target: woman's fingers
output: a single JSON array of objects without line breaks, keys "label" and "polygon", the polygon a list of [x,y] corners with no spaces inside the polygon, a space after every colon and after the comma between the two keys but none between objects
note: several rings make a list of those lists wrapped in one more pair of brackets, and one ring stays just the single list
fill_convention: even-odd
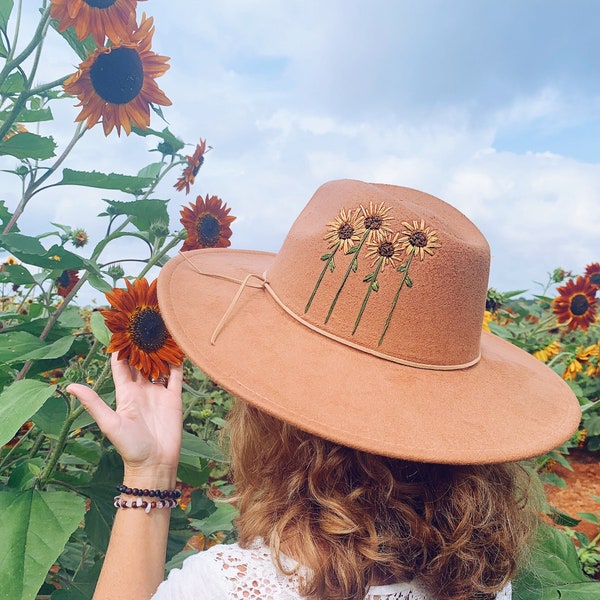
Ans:
[{"label": "woman's fingers", "polygon": [[183,365],[176,366],[170,365],[170,373],[167,386],[167,389],[178,394],[181,390],[183,379]]},{"label": "woman's fingers", "polygon": [[94,390],[82,384],[72,383],[67,386],[66,391],[71,394],[75,395],[81,403],[98,424],[102,430],[106,432],[111,430],[118,420],[116,413],[110,408]]}]

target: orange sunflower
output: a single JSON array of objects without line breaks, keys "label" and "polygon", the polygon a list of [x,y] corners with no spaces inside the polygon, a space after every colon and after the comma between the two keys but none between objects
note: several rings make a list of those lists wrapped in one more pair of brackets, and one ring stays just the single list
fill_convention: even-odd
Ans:
[{"label": "orange sunflower", "polygon": [[144,377],[157,378],[163,375],[168,376],[170,371],[169,364],[177,366],[182,363],[184,355],[170,335],[160,313],[157,297],[157,280],[149,285],[146,278],[135,280],[133,284],[126,280],[127,290],[116,288],[105,296],[113,308],[100,311],[105,319],[107,327],[113,333],[107,353],[118,352],[118,360],[128,360],[130,365],[140,371]]},{"label": "orange sunflower", "polygon": [[178,191],[182,191],[185,187],[186,194],[189,194],[190,190],[190,186],[194,184],[195,178],[204,162],[204,156],[207,151],[206,148],[206,140],[201,139],[199,144],[197,144],[193,155],[186,157],[188,164],[183,171],[182,176],[179,178],[174,186]]},{"label": "orange sunflower", "polygon": [[91,35],[97,46],[103,46],[106,36],[115,44],[127,37],[129,30],[128,26],[131,15],[135,14],[137,2],[142,0],[51,0],[50,16],[58,21],[58,31],[61,32],[73,26],[77,37],[80,41]]},{"label": "orange sunflower", "polygon": [[187,231],[187,236],[181,251],[215,247],[224,248],[230,246],[230,238],[232,234],[230,225],[237,217],[228,215],[231,209],[216,196],[207,195],[205,200],[199,195],[195,203],[190,203],[190,207],[183,207],[181,211],[181,223]]},{"label": "orange sunflower", "polygon": [[589,280],[584,277],[578,276],[575,281],[572,279],[567,281],[566,285],[557,288],[559,295],[553,300],[552,307],[553,313],[557,315],[558,323],[567,323],[569,332],[579,327],[584,331],[595,321],[598,300],[595,296],[596,290]]},{"label": "orange sunflower", "polygon": [[587,265],[584,275],[596,290],[600,290],[600,263],[596,262]]},{"label": "orange sunflower", "polygon": [[60,276],[56,280],[57,292],[61,297],[66,298],[78,282],[79,282],[78,271],[76,270],[69,269],[63,271]]},{"label": "orange sunflower", "polygon": [[109,134],[115,126],[119,135],[122,127],[128,135],[131,131],[132,124],[144,130],[150,125],[150,103],[165,106],[172,104],[154,80],[165,73],[170,66],[165,63],[170,59],[151,52],[151,43],[154,30],[152,17],[146,18],[144,13],[139,27],[124,40],[112,46],[99,48],[79,65],[79,70],[64,82],[64,91],[71,95],[77,96],[80,102],[77,106],[84,106],[75,120],[81,122],[86,121],[86,126],[91,129],[101,118],[105,135]]}]

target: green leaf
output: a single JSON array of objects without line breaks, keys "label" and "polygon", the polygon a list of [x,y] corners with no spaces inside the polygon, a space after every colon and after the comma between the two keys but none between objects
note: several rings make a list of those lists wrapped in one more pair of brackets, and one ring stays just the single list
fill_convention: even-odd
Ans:
[{"label": "green leaf", "polygon": [[[6,226],[10,220],[13,214],[8,209],[5,204],[5,200],[0,200],[0,220],[3,226]],[[18,229],[15,225],[15,231],[18,231]]]},{"label": "green leaf", "polygon": [[32,351],[42,347],[46,344],[37,337],[27,332],[15,331],[17,332],[9,331],[5,333],[0,333],[0,362],[7,363],[11,363],[20,360],[22,356]]},{"label": "green leaf", "polygon": [[0,0],[0,30],[6,33],[8,23],[14,4],[14,0]]},{"label": "green leaf", "polygon": [[176,137],[170,132],[168,128],[163,129],[162,132],[157,131],[150,128],[143,130],[137,127],[132,127],[132,131],[138,135],[144,137],[151,135],[157,136],[170,145],[174,153],[178,152],[184,148],[184,143]]},{"label": "green leaf", "polygon": [[183,431],[182,440],[181,457],[183,460],[187,456],[195,456],[217,462],[225,463],[227,460],[218,445],[210,443],[187,431]]},{"label": "green leaf", "polygon": [[0,235],[0,248],[4,248],[22,262],[47,269],[58,270],[64,270],[68,269],[79,270],[84,268],[86,263],[83,258],[66,250],[62,247],[56,244],[46,250],[42,245],[37,238],[17,233],[8,233]]},{"label": "green leaf", "polygon": [[42,492],[32,489],[24,492],[0,492],[0,561],[0,600],[33,600],[44,580],[48,571],[62,551],[72,532],[77,528],[85,513],[85,499],[67,492]]},{"label": "green leaf", "polygon": [[113,499],[116,494],[116,486],[123,481],[123,465],[121,459],[116,452],[111,451],[103,455],[90,483],[80,487],[79,491],[89,497],[91,501],[85,517],[85,531],[89,541],[99,550],[105,552],[108,543],[115,511],[113,504]]},{"label": "green leaf", "polygon": [[35,134],[27,132],[23,132],[13,136],[0,142],[0,155],[9,155],[21,159],[27,158],[39,160],[44,160],[55,156],[55,150],[57,146],[52,137],[45,137]]},{"label": "green leaf", "polygon": [[55,385],[50,386],[40,381],[26,379],[15,382],[4,389],[0,396],[0,447],[13,438],[20,426],[24,423],[54,394],[56,389]]},{"label": "green leaf", "polygon": [[110,205],[110,214],[126,215],[132,217],[132,223],[141,231],[148,231],[152,223],[161,222],[168,226],[169,220],[169,216],[167,210],[168,201],[154,199],[136,200],[127,202],[108,200],[104,200]]},{"label": "green leaf", "polygon": [[22,91],[25,85],[25,80],[21,72],[17,71],[9,75],[6,79],[0,86],[0,93],[5,95],[9,95],[18,93]]},{"label": "green leaf", "polygon": [[600,582],[588,578],[582,571],[574,544],[564,533],[550,526],[542,524],[539,528],[532,552],[531,559],[521,571],[513,583],[513,600],[597,600],[600,596]]},{"label": "green leaf", "polygon": [[106,347],[110,344],[112,334],[105,324],[105,319],[99,311],[93,311],[90,320],[90,324],[92,331],[95,338]]},{"label": "green leaf", "polygon": [[586,512],[582,512],[584,513],[577,513],[580,517],[586,521],[596,524],[600,524],[600,519],[597,514]]},{"label": "green leaf", "polygon": [[160,173],[164,165],[164,162],[157,162],[148,165],[140,170],[137,175],[139,177],[147,177],[155,179]]},{"label": "green leaf", "polygon": [[577,519],[558,509],[550,505],[550,509],[547,514],[552,520],[555,524],[568,527],[574,527],[580,523],[580,519]]},{"label": "green leaf", "polygon": [[550,472],[543,472],[539,474],[541,481],[545,484],[550,484],[563,489],[567,487],[565,480],[557,474]]},{"label": "green leaf", "polygon": [[129,176],[115,173],[106,174],[94,171],[90,172],[82,171],[77,171],[69,169],[64,169],[62,179],[57,185],[73,185],[84,186],[103,189],[118,190],[129,193],[135,192],[146,188],[153,183],[153,178]]},{"label": "green leaf", "polygon": [[[89,55],[93,53],[96,48],[95,42],[92,36],[89,36],[82,41],[79,41],[73,27],[69,27],[69,28],[59,33],[67,42],[76,53],[82,61]],[[58,23],[56,20],[51,20],[51,26],[57,31],[58,31],[57,27]]]},{"label": "green leaf", "polygon": [[16,264],[14,265],[4,265],[4,271],[0,273],[0,281],[12,283],[18,285],[24,285],[35,284],[35,280],[29,271],[21,265]]},{"label": "green leaf", "polygon": [[379,288],[379,282],[376,280],[371,283],[371,286],[370,286],[373,292],[378,292]]},{"label": "green leaf", "polygon": [[592,437],[600,435],[600,415],[594,415],[585,420],[585,428],[589,436]]},{"label": "green leaf", "polygon": [[408,288],[412,288],[413,286],[413,282],[410,276],[407,273],[405,280],[406,284]]},{"label": "green leaf", "polygon": [[70,350],[75,338],[72,335],[61,338],[53,343],[31,351],[20,357],[20,360],[43,360],[60,358],[66,355]]},{"label": "green leaf", "polygon": [[[29,122],[27,123],[36,122],[49,121],[53,119],[52,111],[48,107],[35,110],[24,109],[19,112],[17,119],[18,123],[22,123]],[[11,115],[12,111],[8,110],[0,111],[0,121],[6,121]]]},{"label": "green leaf", "polygon": [[237,516],[237,509],[233,506],[229,504],[220,503],[216,505],[216,510],[206,518],[201,520],[192,520],[190,521],[192,525],[200,530],[206,537],[213,533],[222,531],[225,532],[233,530],[233,521]]},{"label": "green leaf", "polygon": [[99,276],[94,273],[88,273],[88,283],[97,290],[103,293],[111,292],[113,288],[103,279]]}]

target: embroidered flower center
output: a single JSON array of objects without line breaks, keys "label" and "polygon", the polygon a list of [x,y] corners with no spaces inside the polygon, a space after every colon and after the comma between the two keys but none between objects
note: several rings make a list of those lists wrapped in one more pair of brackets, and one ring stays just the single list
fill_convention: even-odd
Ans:
[{"label": "embroidered flower center", "polygon": [[572,297],[570,305],[570,310],[574,315],[579,316],[585,314],[589,307],[589,302],[585,294],[578,294]]},{"label": "embroidered flower center", "polygon": [[421,248],[426,247],[428,242],[428,238],[426,234],[422,231],[417,230],[412,232],[408,237],[408,241],[412,246]]},{"label": "embroidered flower center", "polygon": [[142,61],[137,51],[133,48],[117,47],[106,53],[99,54],[90,69],[90,77],[95,91],[105,101],[114,104],[126,104],[136,98],[142,89],[144,78],[144,73]]},{"label": "embroidered flower center", "polygon": [[213,247],[218,243],[221,230],[220,222],[212,214],[206,214],[200,216],[197,222],[196,231],[197,229],[197,234],[201,247]]},{"label": "embroidered flower center", "polygon": [[383,218],[378,214],[370,215],[365,218],[365,227],[370,230],[379,230],[383,223]]},{"label": "embroidered flower center", "polygon": [[132,341],[137,347],[146,352],[154,352],[162,348],[168,336],[168,333],[163,320],[160,314],[154,308],[137,308],[130,316],[129,321],[128,331]]},{"label": "embroidered flower center", "polygon": [[354,228],[351,224],[347,222],[343,224],[338,228],[338,237],[343,240],[350,239],[354,234]]},{"label": "embroidered flower center", "polygon": [[394,256],[395,252],[395,246],[390,242],[386,241],[379,245],[378,250],[379,255],[386,258],[390,258]]},{"label": "embroidered flower center", "polygon": [[87,4],[92,7],[97,8],[104,9],[108,8],[116,3],[116,0],[84,0],[86,4]]}]

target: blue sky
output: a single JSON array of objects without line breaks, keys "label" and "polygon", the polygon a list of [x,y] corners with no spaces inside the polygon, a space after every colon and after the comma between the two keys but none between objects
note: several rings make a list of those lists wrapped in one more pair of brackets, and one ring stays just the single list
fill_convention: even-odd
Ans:
[{"label": "blue sky", "polygon": [[[174,103],[164,111],[172,131],[192,145],[204,137],[213,148],[188,199],[165,184],[161,198],[171,198],[172,224],[177,226],[179,207],[197,194],[218,194],[235,213],[233,246],[276,251],[297,214],[320,184],[331,179],[349,178],[414,187],[438,196],[459,208],[481,228],[493,248],[490,284],[502,290],[527,289],[536,294],[547,273],[559,266],[577,273],[600,258],[600,82],[599,2],[582,0],[419,0],[325,0],[240,0],[204,2],[148,0],[137,7],[155,17],[154,51],[171,57],[171,70],[157,82]],[[88,133],[66,167],[134,173],[152,159],[145,140],[113,136],[105,141],[98,127]],[[50,220],[86,228],[97,241],[103,232],[93,215],[103,210],[102,193],[64,189],[49,201],[40,199],[21,227],[33,233]],[[58,36],[49,36],[44,55],[47,78],[73,71],[78,61]],[[64,123],[54,137],[66,144],[77,110],[68,101],[57,116]],[[136,248],[115,248],[115,257],[124,258]],[[155,117],[153,128],[165,126]]]}]

